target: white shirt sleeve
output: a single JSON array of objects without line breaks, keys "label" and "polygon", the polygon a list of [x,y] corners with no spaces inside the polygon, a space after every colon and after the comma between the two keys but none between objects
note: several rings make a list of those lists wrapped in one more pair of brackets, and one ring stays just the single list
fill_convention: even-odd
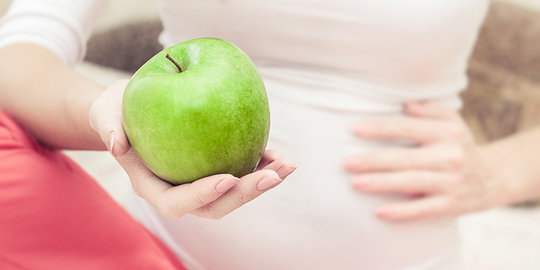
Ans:
[{"label": "white shirt sleeve", "polygon": [[70,65],[74,65],[82,60],[86,51],[86,43],[99,14],[107,4],[108,0],[15,0],[4,17],[0,19],[0,48],[4,47],[11,44],[21,42],[29,42],[37,44],[49,49],[58,56],[66,63]]}]

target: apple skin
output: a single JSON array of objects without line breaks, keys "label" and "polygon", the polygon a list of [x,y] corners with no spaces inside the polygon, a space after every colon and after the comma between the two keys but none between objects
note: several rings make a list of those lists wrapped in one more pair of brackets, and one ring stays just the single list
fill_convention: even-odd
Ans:
[{"label": "apple skin", "polygon": [[[233,44],[217,38],[201,38],[179,43],[163,50],[146,62],[132,77],[125,90],[123,98],[123,119],[124,129],[131,145],[148,168],[161,179],[175,185],[191,182],[210,175],[225,173],[240,177],[252,172],[258,164],[266,146],[270,125],[270,116],[267,96],[263,82],[255,66],[246,54]],[[167,52],[182,68],[181,73],[173,62],[166,58]]]}]

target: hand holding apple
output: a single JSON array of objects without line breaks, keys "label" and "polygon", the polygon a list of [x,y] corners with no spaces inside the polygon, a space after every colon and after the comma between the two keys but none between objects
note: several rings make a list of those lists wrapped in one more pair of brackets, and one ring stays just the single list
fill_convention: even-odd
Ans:
[{"label": "hand holding apple", "polygon": [[221,174],[209,176],[191,183],[178,186],[174,186],[162,180],[155,175],[146,167],[137,154],[129,145],[126,135],[124,134],[121,115],[122,99],[127,80],[121,80],[114,83],[97,97],[90,108],[90,123],[93,129],[101,136],[102,140],[109,150],[127,173],[129,177],[134,190],[138,195],[145,199],[161,213],[167,217],[176,218],[188,213],[208,218],[218,219],[277,185],[295,169],[296,165],[276,151],[270,150],[266,151],[256,171],[239,179],[229,174]]},{"label": "hand holding apple", "polygon": [[261,162],[268,165],[252,173],[239,178],[233,176],[229,174],[221,174],[205,177],[194,182],[176,186],[161,180],[150,171],[142,162],[132,147],[127,154],[116,158],[129,175],[134,191],[141,197],[145,199],[157,209],[160,213],[169,218],[178,218],[188,213],[209,219],[219,219],[262,194],[266,191],[276,186],[291,173],[295,170],[296,166],[293,162],[282,157],[277,151],[266,151]]}]

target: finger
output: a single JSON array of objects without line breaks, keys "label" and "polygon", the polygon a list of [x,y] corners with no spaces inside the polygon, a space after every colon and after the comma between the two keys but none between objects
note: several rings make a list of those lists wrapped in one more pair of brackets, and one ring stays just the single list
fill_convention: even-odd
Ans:
[{"label": "finger", "polygon": [[457,111],[444,106],[440,103],[436,101],[418,101],[416,102],[409,102],[404,105],[404,110],[406,114],[411,116],[418,117],[433,119],[447,119],[452,120],[460,117]]},{"label": "finger", "polygon": [[295,171],[297,167],[295,163],[291,160],[286,158],[281,158],[276,160],[264,167],[264,169],[267,169],[275,171],[278,175],[280,179],[284,179],[294,171]]},{"label": "finger", "polygon": [[281,153],[275,150],[266,150],[261,159],[255,171],[259,170],[265,167],[276,160],[282,158],[283,156]]},{"label": "finger", "polygon": [[145,199],[156,208],[159,208],[158,198],[167,190],[174,186],[160,179],[151,172],[142,162],[134,150],[131,148],[126,154],[120,157],[116,157],[116,159],[126,172],[128,175],[134,191],[137,195]]},{"label": "finger", "polygon": [[406,194],[410,195],[425,194],[430,194],[440,192],[445,190],[447,185],[453,182],[454,176],[450,174],[430,171],[399,171],[401,172],[383,173],[375,173],[358,175],[353,177],[351,182],[354,188],[361,192],[375,194],[386,194],[390,193],[395,194]]},{"label": "finger", "polygon": [[465,156],[463,149],[453,144],[440,144],[440,145],[416,148],[396,148],[392,149],[375,151],[360,155],[353,156],[348,158],[344,161],[344,166],[345,170],[356,173],[378,172],[385,171],[412,170],[423,170],[452,171],[461,169],[465,162]]},{"label": "finger", "polygon": [[268,190],[280,184],[282,180],[280,179],[275,171],[266,169],[263,169],[241,178],[240,183],[218,199],[204,207],[198,209],[190,213],[203,217],[218,219],[224,216],[248,202],[256,198]]},{"label": "finger", "polygon": [[[114,115],[114,118],[107,118],[111,120],[107,122],[111,131],[111,136],[109,139],[109,151],[115,156],[120,156],[125,154],[129,150],[130,146],[126,135],[123,127],[122,112],[122,106],[123,94],[129,80],[125,80],[120,80],[115,82],[111,87],[110,95],[112,96],[110,100],[114,103],[109,108],[110,115]],[[114,112],[110,111],[113,107],[115,110]],[[120,108],[115,108],[114,104]]]},{"label": "finger", "polygon": [[380,207],[375,210],[375,214],[380,218],[389,221],[406,221],[440,217],[451,214],[449,210],[450,205],[447,197],[437,196],[433,196],[420,199],[386,205]]},{"label": "finger", "polygon": [[199,179],[191,183],[175,186],[167,190],[161,200],[160,198],[162,213],[169,218],[175,218],[183,216],[184,214],[192,212],[198,209],[203,208],[217,200],[237,185],[241,181],[237,178],[228,174],[218,174]]},{"label": "finger", "polygon": [[420,119],[409,117],[393,117],[389,118],[379,119],[375,121],[365,121],[354,125],[353,130],[354,134],[364,139],[377,140],[381,140],[402,139],[421,144],[428,144],[436,142],[445,141],[454,139],[453,133],[449,133],[448,130],[453,127],[446,122],[436,120]]},{"label": "finger", "polygon": [[447,135],[446,138],[448,138],[463,142],[470,142],[474,140],[465,122],[457,110],[448,108],[435,101],[427,101],[423,102],[415,102],[406,104],[404,109],[406,114],[415,117],[419,117],[425,119],[430,119],[447,120],[445,126],[444,130]]},{"label": "finger", "polygon": [[125,154],[126,154],[130,147],[128,139],[122,126],[117,126],[111,129],[109,140],[109,146],[108,148],[112,155],[115,156],[121,156]]},{"label": "finger", "polygon": [[178,217],[212,202],[238,184],[239,179],[226,174],[215,175],[200,179],[195,182],[178,186],[174,186],[162,180],[153,174],[142,162],[133,149],[130,149],[125,155],[116,158],[128,174],[134,190],[136,194],[145,199],[161,213],[167,217],[172,218]]}]

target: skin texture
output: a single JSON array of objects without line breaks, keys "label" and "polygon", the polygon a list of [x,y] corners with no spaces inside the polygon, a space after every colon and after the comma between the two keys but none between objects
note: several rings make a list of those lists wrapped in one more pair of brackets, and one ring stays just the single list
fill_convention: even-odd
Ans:
[{"label": "skin texture", "polygon": [[[224,40],[205,38],[188,41],[172,46],[157,54],[139,69],[130,81],[124,94],[123,105],[124,128],[132,146],[146,164],[155,174],[173,184],[181,184],[214,174],[225,173],[241,177],[253,171],[264,151],[269,132],[270,118],[267,98],[263,82],[251,60],[240,49]],[[166,58],[167,53],[177,62],[183,71],[180,73],[174,63]]]}]

